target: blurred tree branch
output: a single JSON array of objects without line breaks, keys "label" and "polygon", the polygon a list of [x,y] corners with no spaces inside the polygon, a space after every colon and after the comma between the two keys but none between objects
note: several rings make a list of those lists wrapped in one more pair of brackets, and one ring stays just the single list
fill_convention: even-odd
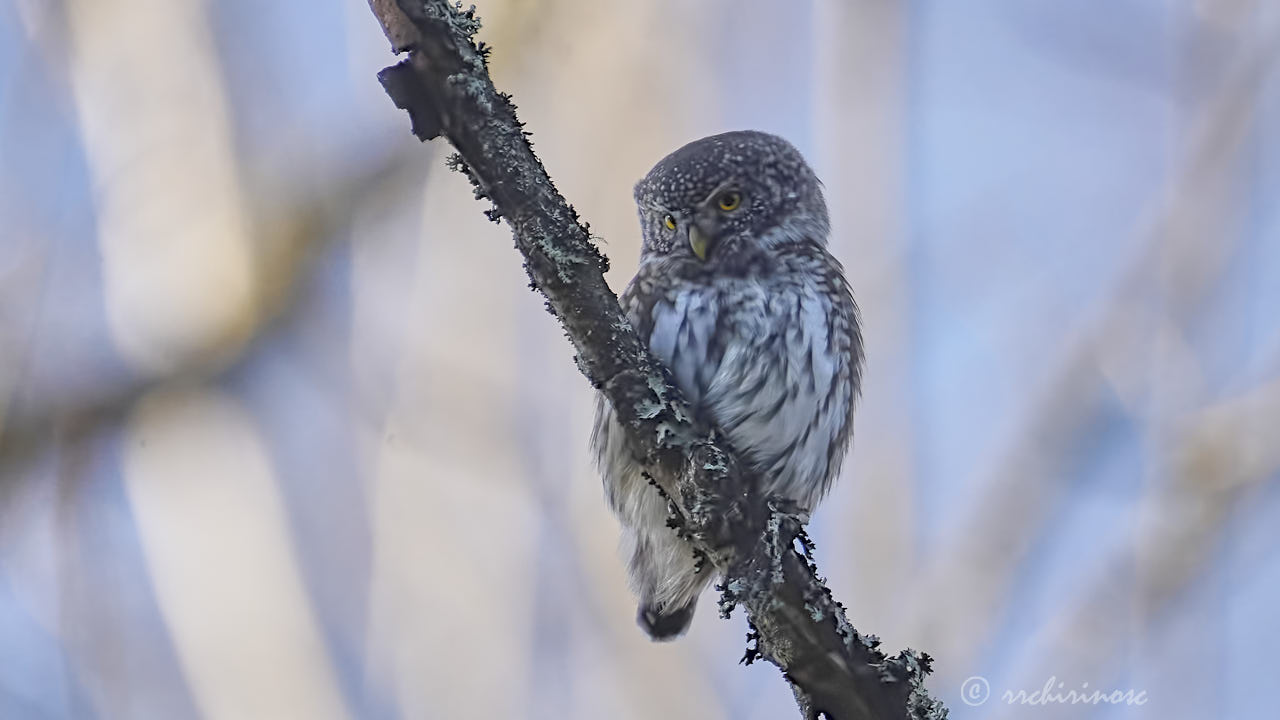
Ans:
[{"label": "blurred tree branch", "polygon": [[288,318],[316,260],[357,209],[377,195],[398,189],[422,174],[413,172],[399,153],[387,152],[372,159],[367,165],[352,167],[325,187],[301,191],[294,196],[278,197],[254,215],[254,245],[260,249],[258,275],[270,280],[261,288],[252,331],[244,344],[182,359],[172,370],[155,374],[135,374],[120,379],[104,381],[67,401],[52,400],[17,404],[0,412],[0,505],[24,466],[63,433],[80,438],[126,417],[140,398],[153,391],[208,382],[231,373],[271,329]]},{"label": "blurred tree branch", "polygon": [[[998,621],[1001,594],[1008,592],[1018,567],[1067,492],[1071,475],[1061,469],[1093,423],[1105,422],[1109,392],[1117,392],[1153,439],[1152,448],[1172,447],[1180,457],[1189,447],[1199,452],[1201,437],[1165,429],[1167,409],[1151,410],[1149,396],[1166,396],[1170,374],[1159,366],[1170,361],[1166,353],[1152,354],[1161,333],[1180,332],[1203,307],[1206,295],[1221,282],[1240,235],[1222,231],[1226,210],[1239,198],[1237,167],[1248,150],[1257,105],[1280,57],[1280,28],[1274,22],[1258,28],[1258,41],[1240,44],[1237,55],[1197,108],[1177,151],[1178,160],[1156,192],[1151,210],[1141,220],[1139,245],[1088,315],[1089,323],[1058,351],[1055,364],[1031,394],[1035,398],[987,480],[976,487],[969,517],[960,521],[908,595],[919,608],[927,606],[918,599],[948,592],[947,619],[917,611],[905,614],[920,623],[936,624],[934,642],[956,668],[976,663],[977,647]],[[1166,565],[1186,556],[1185,547],[1205,547],[1211,528],[1203,527],[1205,535],[1185,544],[1166,537],[1150,543],[1160,555],[1143,561]],[[1076,616],[1087,617],[1095,633],[1100,616],[1092,613],[1089,598],[1106,595],[1110,608],[1125,607],[1120,619],[1129,618],[1127,606],[1110,599],[1110,576],[1103,575],[1094,589],[1084,592]],[[1217,453],[1236,454],[1253,439],[1244,431],[1226,442],[1212,444]],[[1183,482],[1168,484],[1170,473],[1157,471],[1148,493],[1158,499]],[[1108,658],[1107,642],[1124,642],[1104,633],[1107,639],[1091,645],[1092,658]],[[1189,573],[1161,592],[1160,604],[1172,601],[1175,587],[1195,577]],[[1153,469],[1167,465],[1170,450],[1158,450],[1148,461]],[[1051,655],[1053,672],[1062,671],[1062,655]],[[1110,390],[1098,393],[1099,382]]]},{"label": "blurred tree branch", "polygon": [[487,69],[488,47],[473,40],[480,23],[473,10],[464,11],[444,0],[369,0],[395,52],[409,51],[408,59],[379,73],[379,79],[397,106],[408,111],[414,134],[424,141],[444,135],[458,152],[450,164],[470,177],[477,198],[493,202],[486,214],[492,221],[507,220],[533,287],[545,295],[548,309],[563,324],[582,373],[609,398],[638,454],[648,463],[680,477],[678,498],[670,499],[674,523],[724,577],[721,613],[726,617],[738,603],[746,607],[755,643],[743,660],[762,657],[777,665],[789,681],[807,718],[941,718],[946,708],[927,694],[922,683],[931,666],[928,656],[908,650],[890,658],[878,649],[878,639],[856,632],[811,563],[802,517],[757,494],[739,462],[726,449],[718,430],[695,423],[684,399],[632,329],[602,274],[609,265],[535,156],[509,97],[495,90]]}]

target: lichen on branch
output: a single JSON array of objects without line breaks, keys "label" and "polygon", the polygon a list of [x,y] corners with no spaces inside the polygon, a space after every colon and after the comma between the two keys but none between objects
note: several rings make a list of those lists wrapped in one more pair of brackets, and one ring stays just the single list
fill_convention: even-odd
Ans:
[{"label": "lichen on branch", "polygon": [[443,136],[457,150],[449,165],[467,175],[490,220],[508,222],[532,287],[545,295],[548,310],[560,321],[575,351],[575,362],[593,386],[608,397],[638,458],[679,478],[677,497],[669,497],[674,526],[722,576],[720,610],[727,617],[738,604],[745,608],[751,629],[745,663],[761,657],[777,665],[791,684],[805,717],[858,718],[943,718],[947,710],[923,689],[931,658],[908,649],[891,658],[878,649],[878,639],[856,632],[816,571],[803,530],[805,518],[784,502],[760,496],[759,487],[714,428],[699,424],[670,376],[632,329],[603,275],[609,266],[573,208],[564,200],[533,151],[510,96],[496,90],[487,71],[488,48],[474,38],[481,24],[474,9],[440,0],[369,0],[395,52],[408,52],[408,58],[378,75],[394,104],[408,112],[413,133],[424,141]]}]

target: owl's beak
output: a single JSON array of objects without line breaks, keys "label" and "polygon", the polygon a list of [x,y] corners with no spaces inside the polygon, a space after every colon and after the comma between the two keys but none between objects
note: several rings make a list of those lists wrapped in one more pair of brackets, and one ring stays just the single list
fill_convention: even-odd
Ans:
[{"label": "owl's beak", "polygon": [[710,242],[708,235],[703,232],[696,223],[689,226],[688,238],[690,246],[695,255],[702,261],[706,260]]}]

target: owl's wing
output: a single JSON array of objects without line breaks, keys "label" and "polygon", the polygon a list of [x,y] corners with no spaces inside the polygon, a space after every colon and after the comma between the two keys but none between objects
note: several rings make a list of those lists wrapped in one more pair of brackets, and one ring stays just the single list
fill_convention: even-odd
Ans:
[{"label": "owl's wing", "polygon": [[619,303],[642,341],[647,341],[652,331],[652,314],[651,310],[653,301],[651,284],[645,281],[641,276],[637,275],[626,287],[619,297]]},{"label": "owl's wing", "polygon": [[[591,442],[592,451],[601,474],[607,501],[627,526],[633,527],[645,523],[645,518],[665,509],[665,505],[655,511],[648,496],[659,497],[647,487],[648,482],[627,441],[624,430],[618,421],[610,403],[603,393],[598,392],[596,398],[596,410]],[[653,327],[651,285],[638,275],[628,285],[619,298],[619,303],[643,341],[647,343]]]}]

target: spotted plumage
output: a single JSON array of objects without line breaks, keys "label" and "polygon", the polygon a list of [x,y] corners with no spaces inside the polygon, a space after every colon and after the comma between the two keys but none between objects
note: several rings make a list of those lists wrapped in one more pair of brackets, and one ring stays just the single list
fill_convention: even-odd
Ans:
[{"label": "spotted plumage", "polygon": [[[857,309],[839,262],[826,250],[829,220],[819,181],[794,146],[773,135],[744,130],[709,137],[688,144],[661,160],[634,188],[643,238],[639,270],[620,298],[631,322],[657,358],[664,362],[699,417],[719,427],[739,457],[767,484],[767,492],[790,499],[811,510],[830,488],[849,444],[852,410],[859,388],[862,351]],[[691,548],[668,526],[666,500],[649,484],[604,396],[599,396],[592,444],[602,473],[608,502],[620,519],[632,587],[639,597],[638,621],[653,639],[669,639],[687,630],[699,594],[712,579],[710,569],[698,573]],[[667,492],[676,492],[671,477],[654,476]]]}]

